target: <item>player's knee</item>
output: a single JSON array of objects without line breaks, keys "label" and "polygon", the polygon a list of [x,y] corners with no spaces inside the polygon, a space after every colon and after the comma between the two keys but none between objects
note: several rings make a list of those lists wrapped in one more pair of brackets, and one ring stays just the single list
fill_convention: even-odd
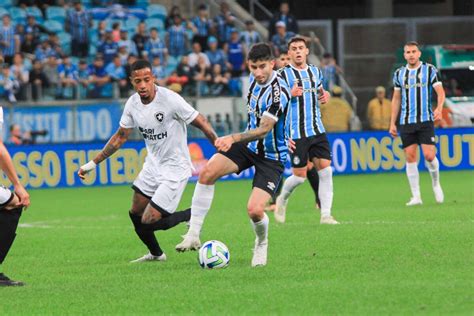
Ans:
[{"label": "player's knee", "polygon": [[426,161],[430,162],[434,160],[435,158],[435,153],[431,152],[426,152],[428,153],[424,153],[424,157]]},{"label": "player's knee", "polygon": [[216,172],[207,166],[205,166],[203,170],[200,172],[199,179],[199,183],[206,185],[211,185],[215,183],[217,175]]},{"label": "player's knee", "polygon": [[144,212],[141,219],[142,224],[151,224],[156,222],[161,219],[162,216],[161,215],[158,211],[152,210],[148,210]]},{"label": "player's knee", "polygon": [[254,221],[258,221],[262,219],[264,214],[265,205],[264,204],[252,203],[253,204],[248,204],[247,208],[249,217]]},{"label": "player's knee", "polygon": [[306,167],[304,168],[295,168],[293,169],[293,173],[294,175],[302,178],[306,178],[307,176],[307,171]]}]

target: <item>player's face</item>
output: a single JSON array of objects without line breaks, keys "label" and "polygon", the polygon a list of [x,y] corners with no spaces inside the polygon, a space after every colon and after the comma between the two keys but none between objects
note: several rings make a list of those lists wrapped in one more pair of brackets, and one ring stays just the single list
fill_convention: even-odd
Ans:
[{"label": "player's face", "polygon": [[148,103],[152,101],[155,95],[155,87],[154,85],[155,79],[150,68],[144,68],[132,72],[131,77],[131,82],[135,90],[139,95],[143,103]]},{"label": "player's face", "polygon": [[416,66],[417,65],[419,61],[421,56],[421,52],[416,45],[406,45],[404,48],[404,57],[408,63],[408,64],[412,66]]},{"label": "player's face", "polygon": [[275,64],[274,60],[263,60],[253,61],[249,60],[248,62],[248,66],[251,72],[259,84],[265,84],[269,79],[273,71],[274,66]]},{"label": "player's face", "polygon": [[289,48],[288,54],[290,58],[292,63],[297,66],[304,65],[306,62],[307,55],[309,54],[309,50],[306,46],[304,42],[300,41],[296,42],[292,42]]},{"label": "player's face", "polygon": [[286,66],[290,63],[290,58],[288,54],[280,54],[280,55],[277,61],[277,66],[278,68],[282,68]]}]

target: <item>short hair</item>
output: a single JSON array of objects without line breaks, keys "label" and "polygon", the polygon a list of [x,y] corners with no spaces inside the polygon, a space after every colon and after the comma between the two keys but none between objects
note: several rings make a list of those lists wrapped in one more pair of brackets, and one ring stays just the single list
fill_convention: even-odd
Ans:
[{"label": "short hair", "polygon": [[248,55],[248,60],[251,61],[255,62],[260,60],[265,61],[269,60],[273,60],[274,58],[270,45],[266,43],[255,43],[251,48]]},{"label": "short hair", "polygon": [[131,65],[131,72],[132,72],[143,69],[148,68],[149,68],[151,71],[152,67],[149,61],[143,59],[139,59]]},{"label": "short hair", "polygon": [[414,41],[410,41],[404,44],[406,45],[403,46],[416,46],[419,50],[419,46],[418,42]]},{"label": "short hair", "polygon": [[306,48],[308,48],[308,46],[307,42],[303,37],[299,36],[295,36],[291,38],[288,43],[287,47],[289,48],[292,43],[299,42],[304,42]]},{"label": "short hair", "polygon": [[280,55],[287,55],[288,54],[288,50],[287,49],[283,49],[280,51]]}]

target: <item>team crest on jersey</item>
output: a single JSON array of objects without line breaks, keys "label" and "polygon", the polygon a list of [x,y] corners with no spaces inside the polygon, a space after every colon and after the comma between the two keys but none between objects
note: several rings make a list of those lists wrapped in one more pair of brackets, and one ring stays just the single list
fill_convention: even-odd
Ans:
[{"label": "team crest on jersey", "polygon": [[161,123],[163,122],[164,118],[164,113],[162,112],[156,112],[158,113],[154,113],[156,114],[154,115],[158,122]]},{"label": "team crest on jersey", "polygon": [[293,163],[294,165],[298,165],[300,162],[300,158],[298,156],[294,156],[293,161]]}]

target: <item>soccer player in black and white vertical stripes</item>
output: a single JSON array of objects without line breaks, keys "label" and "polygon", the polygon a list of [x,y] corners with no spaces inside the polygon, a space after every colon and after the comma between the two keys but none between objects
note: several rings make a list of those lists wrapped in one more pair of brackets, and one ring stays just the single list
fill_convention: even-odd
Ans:
[{"label": "soccer player in black and white vertical stripes", "polygon": [[[0,186],[0,286],[21,286],[25,284],[22,282],[12,280],[3,274],[2,265],[16,237],[16,232],[23,208],[30,206],[30,198],[28,193],[20,182],[14,167],[11,157],[2,140],[0,138],[0,167],[11,182],[14,188],[13,192],[2,186]],[[0,106],[0,135],[3,135],[3,110]]]},{"label": "soccer player in black and white vertical stripes", "polygon": [[[443,203],[444,199],[444,194],[440,184],[439,169],[439,162],[436,156],[434,120],[440,120],[445,97],[445,93],[438,75],[438,71],[433,65],[420,61],[421,53],[417,42],[409,42],[404,45],[404,54],[407,64],[397,69],[393,77],[394,91],[392,101],[392,112],[389,132],[393,138],[398,136],[396,121],[401,106],[401,112],[399,124],[400,135],[406,159],[406,172],[411,190],[412,196],[406,206],[422,205],[419,183],[419,176],[417,158],[418,145],[420,145],[425,159],[425,163],[432,179],[432,186],[436,202]],[[437,95],[437,105],[433,112],[431,97],[433,88]]]},{"label": "soccer player in black and white vertical stripes", "polygon": [[291,156],[291,162],[294,174],[287,178],[283,185],[282,190],[276,201],[275,220],[281,223],[285,222],[288,199],[295,188],[304,182],[307,176],[307,166],[308,160],[314,164],[319,177],[319,185],[318,192],[320,203],[321,215],[320,224],[338,224],[331,214],[333,195],[333,188],[330,147],[321,118],[319,102],[326,103],[329,99],[329,93],[325,91],[322,85],[322,72],[317,66],[307,64],[307,58],[309,51],[305,37],[295,36],[288,42],[288,53],[291,60],[290,64],[281,70],[281,75],[291,88],[292,98],[289,107],[287,130],[296,147]]}]

